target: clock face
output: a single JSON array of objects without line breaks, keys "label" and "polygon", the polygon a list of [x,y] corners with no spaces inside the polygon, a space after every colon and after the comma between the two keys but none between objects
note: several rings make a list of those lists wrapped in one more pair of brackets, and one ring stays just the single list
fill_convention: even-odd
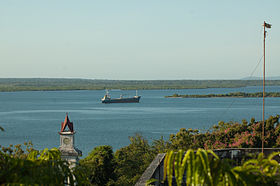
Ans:
[{"label": "clock face", "polygon": [[70,143],[70,139],[68,138],[64,138],[63,141],[64,144],[67,145]]}]

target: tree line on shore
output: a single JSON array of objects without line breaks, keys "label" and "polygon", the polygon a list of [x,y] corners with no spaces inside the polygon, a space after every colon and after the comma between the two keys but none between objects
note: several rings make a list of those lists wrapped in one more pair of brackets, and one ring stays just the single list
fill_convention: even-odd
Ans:
[{"label": "tree line on shore", "polygon": [[[0,78],[0,91],[4,92],[15,91],[47,91],[70,90],[94,90],[115,89],[132,90],[139,89],[137,90],[152,89],[188,89],[217,88],[233,88],[251,86],[262,86],[262,80],[111,80],[89,79],[84,79],[50,78]],[[267,80],[266,83],[267,86],[280,86],[280,80]]]},{"label": "tree line on shore", "polygon": [[[189,94],[191,95],[181,95],[176,93],[170,96],[164,96],[167,98],[207,98],[224,97],[231,97],[248,98],[259,97],[263,97],[263,92],[250,93],[240,92],[233,92],[235,93],[218,94],[213,94],[199,95],[195,95]],[[280,92],[266,92],[265,95],[265,97],[280,97]]]},{"label": "tree line on shore", "polygon": [[[241,123],[235,122],[225,122],[221,121],[205,132],[202,132],[196,129],[182,129],[176,134],[171,134],[169,140],[158,139],[150,143],[139,134],[130,137],[130,144],[113,152],[112,147],[107,145],[95,147],[85,159],[81,159],[79,165],[72,171],[68,169],[67,162],[62,161],[58,149],[44,150],[40,151],[33,149],[31,143],[25,144],[26,150],[20,145],[6,147],[2,147],[0,154],[0,184],[11,183],[40,184],[47,183],[59,185],[65,184],[65,180],[71,178],[73,183],[80,185],[134,185],[151,162],[158,153],[164,153],[172,151],[176,152],[187,151],[191,149],[202,149],[209,150],[225,148],[238,148],[261,147],[262,139],[262,122],[252,118],[248,123],[245,119]],[[280,147],[280,134],[279,115],[269,117],[264,124],[265,128],[264,147]],[[268,180],[270,184],[275,182],[275,176],[268,177],[263,173],[263,179],[259,180],[259,184],[263,184]],[[279,171],[279,166],[275,166],[273,170]],[[246,174],[251,174],[248,169]],[[261,157],[259,161],[264,160]],[[242,171],[246,171],[245,167]]]}]

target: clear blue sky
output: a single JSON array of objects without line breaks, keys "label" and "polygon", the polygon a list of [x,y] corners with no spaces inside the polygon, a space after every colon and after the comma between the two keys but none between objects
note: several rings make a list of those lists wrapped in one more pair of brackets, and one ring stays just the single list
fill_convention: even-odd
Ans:
[{"label": "clear blue sky", "polygon": [[[262,25],[264,20],[272,24],[272,29],[268,30],[267,43],[267,76],[279,76],[280,62],[280,0],[199,0],[195,1],[179,0],[95,0],[47,0],[0,0],[0,58],[1,62],[0,77],[46,77],[110,79],[237,79],[250,76],[262,55]],[[260,64],[253,76],[261,76],[262,67]]]}]

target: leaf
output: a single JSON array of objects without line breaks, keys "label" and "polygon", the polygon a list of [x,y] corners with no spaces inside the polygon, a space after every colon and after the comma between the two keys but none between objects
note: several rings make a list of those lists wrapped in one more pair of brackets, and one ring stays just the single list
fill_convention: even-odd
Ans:
[{"label": "leaf", "polygon": [[165,156],[164,161],[164,174],[163,179],[165,182],[167,175],[167,166],[169,157],[170,151],[168,151]]},{"label": "leaf", "polygon": [[179,184],[176,185],[182,185],[184,172],[185,172],[185,165],[183,163],[183,159],[182,161],[183,155],[183,151],[181,150],[179,150],[178,155],[179,163],[178,172],[179,176],[178,174],[178,180]]},{"label": "leaf", "polygon": [[28,160],[34,161],[37,160],[37,155],[38,157],[39,153],[37,150],[34,150],[32,151],[28,154],[27,159]]},{"label": "leaf", "polygon": [[275,156],[280,155],[280,152],[272,152],[268,157],[267,159],[270,160],[272,160]]},{"label": "leaf", "polygon": [[180,181],[179,170],[181,165],[180,160],[181,162],[179,153],[176,153],[175,157],[174,166],[175,176],[177,185],[180,185]]},{"label": "leaf", "polygon": [[194,183],[194,179],[195,171],[194,173],[195,167],[194,165],[195,161],[195,155],[193,150],[188,150],[183,160],[183,163],[186,167],[187,165],[186,176],[186,184],[189,185],[195,184]]},{"label": "leaf", "polygon": [[211,150],[207,150],[206,152],[212,155],[217,159],[221,159]]},{"label": "leaf", "polygon": [[171,151],[168,159],[167,168],[167,172],[168,182],[169,186],[172,186],[173,173],[174,157],[174,153],[175,152]]},{"label": "leaf", "polygon": [[151,185],[151,184],[156,182],[160,180],[156,179],[152,178],[152,179],[147,180],[145,184],[145,186],[147,186]]},{"label": "leaf", "polygon": [[208,182],[205,184],[209,185],[213,185],[213,181],[210,168],[209,165],[209,163],[207,151],[206,151],[202,149],[198,149],[197,154],[197,155],[200,159],[201,163],[203,166],[203,172],[205,173],[205,177]]}]

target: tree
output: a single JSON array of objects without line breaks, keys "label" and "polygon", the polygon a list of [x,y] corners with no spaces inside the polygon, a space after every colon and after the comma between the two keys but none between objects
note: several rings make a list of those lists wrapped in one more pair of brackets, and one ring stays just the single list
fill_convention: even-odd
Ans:
[{"label": "tree", "polygon": [[152,148],[155,154],[162,153],[164,153],[168,151],[169,148],[170,150],[170,144],[171,146],[170,142],[164,140],[162,135],[161,138],[157,140],[154,140],[152,144]]},{"label": "tree", "polygon": [[130,137],[130,141],[131,143],[127,146],[120,149],[116,151],[115,155],[117,166],[116,170],[115,171],[118,178],[118,180],[114,183],[117,185],[127,185],[125,186],[133,185],[135,184],[142,174],[152,161],[154,158],[156,154],[148,143],[148,141],[144,139],[141,135],[137,134],[136,135],[135,137]]},{"label": "tree", "polygon": [[[20,184],[33,185],[38,184],[65,185],[68,179],[71,185],[74,185],[74,177],[69,167],[67,162],[61,160],[60,151],[55,148],[49,150],[45,149],[41,151],[33,150],[30,152],[25,154],[19,150],[20,154],[15,153],[14,155],[11,151],[4,152],[0,152],[0,184],[13,184],[15,185]],[[20,149],[20,147],[17,148]]]},{"label": "tree", "polygon": [[[81,160],[80,159],[80,164],[77,168],[77,170],[84,170],[84,174],[85,172],[88,177],[89,181],[92,185],[105,185],[112,181],[116,180],[116,177],[114,172],[116,163],[115,162],[112,147],[107,145],[103,146],[99,146],[93,149],[90,153],[85,159]],[[78,180],[82,180],[84,179],[80,179],[80,176],[77,177]]]},{"label": "tree", "polygon": [[203,146],[204,143],[203,142],[205,138],[205,136],[204,134],[200,134],[198,130],[196,129],[194,129],[194,130],[190,128],[190,129],[181,128],[179,132],[176,135],[172,134],[170,136],[169,140],[171,143],[171,145],[168,145],[172,148],[170,149],[176,150],[183,149],[181,150],[195,149],[200,147]]},{"label": "tree", "polygon": [[[173,150],[177,150],[181,149],[183,150],[203,148],[208,149],[236,148],[260,148],[262,143],[262,121],[256,122],[254,118],[252,118],[249,124],[245,119],[242,123],[234,122],[225,122],[221,121],[216,125],[215,125],[204,133],[201,133],[196,130],[182,128],[176,135],[171,134],[168,142],[166,142],[168,148]],[[264,147],[280,147],[280,134],[279,115],[274,116],[270,116],[265,122],[265,126]]]},{"label": "tree", "polygon": [[30,153],[35,150],[36,151],[33,147],[33,145],[31,141],[24,143],[25,149],[23,149],[21,144],[13,145],[9,145],[9,147],[3,147],[0,145],[2,152],[0,152],[8,155],[14,158],[26,159],[29,153]]}]

